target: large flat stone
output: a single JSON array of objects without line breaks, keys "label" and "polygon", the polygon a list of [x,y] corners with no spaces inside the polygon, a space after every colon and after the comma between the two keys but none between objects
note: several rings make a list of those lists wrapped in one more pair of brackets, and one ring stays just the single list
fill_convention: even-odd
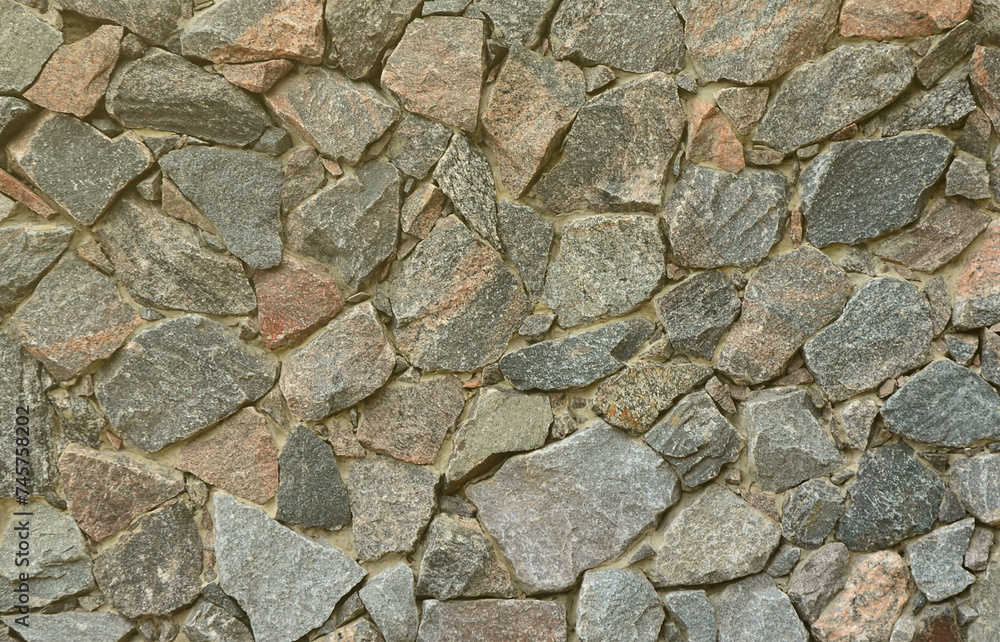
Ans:
[{"label": "large flat stone", "polygon": [[906,546],[906,555],[910,562],[910,569],[917,586],[931,602],[939,602],[964,591],[969,585],[976,581],[976,576],[963,569],[963,562],[975,525],[975,518],[968,518],[940,528],[915,540]]},{"label": "large flat stone", "polygon": [[30,291],[40,277],[59,257],[68,246],[75,230],[72,226],[64,224],[52,225],[41,223],[21,223],[0,228],[0,308],[8,308],[24,295]]},{"label": "large flat stone", "polygon": [[4,61],[0,71],[0,92],[7,93],[22,92],[35,80],[45,63],[63,42],[63,34],[57,29],[46,22],[36,13],[21,3],[11,0],[0,0],[0,12],[3,16],[3,20],[0,24],[0,60]]},{"label": "large flat stone", "polygon": [[539,642],[565,642],[567,634],[566,608],[561,602],[525,599],[517,600],[486,599],[486,600],[440,602],[436,600],[427,600],[423,606],[423,615],[418,634],[419,642],[513,642],[519,640],[531,640]]},{"label": "large flat stone", "polygon": [[14,628],[27,642],[61,642],[72,639],[84,639],[90,642],[119,642],[135,629],[132,622],[114,613],[102,612],[89,613],[79,612],[65,612],[56,614],[31,613],[30,628],[20,627],[16,622],[19,615],[5,616],[2,621]]},{"label": "large flat stone", "polygon": [[152,44],[163,45],[174,32],[183,13],[183,3],[178,0],[64,0],[61,4],[62,8],[101,21],[112,21],[120,24]]},{"label": "large flat stone", "polygon": [[887,0],[845,0],[841,9],[840,33],[845,36],[864,36],[880,40],[891,38],[913,36],[928,36],[954,27],[967,17],[973,3],[969,0],[951,0],[937,1],[917,0],[913,1]]},{"label": "large flat stone", "polygon": [[708,270],[691,276],[653,301],[665,333],[675,351],[684,354],[709,361],[713,360],[717,345],[730,326],[740,313],[740,300],[735,285],[729,277],[717,270]]},{"label": "large flat stone", "polygon": [[905,265],[912,269],[930,273],[949,262],[965,249],[990,223],[990,216],[973,203],[965,200],[941,199],[932,204],[920,217],[914,226],[879,243],[874,249],[874,253],[882,258]]}]

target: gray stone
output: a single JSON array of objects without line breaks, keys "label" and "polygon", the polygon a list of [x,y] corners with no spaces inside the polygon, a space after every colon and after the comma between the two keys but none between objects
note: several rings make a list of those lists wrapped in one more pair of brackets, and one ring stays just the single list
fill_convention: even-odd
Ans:
[{"label": "gray stone", "polygon": [[493,548],[474,519],[442,514],[432,520],[426,539],[426,548],[420,562],[416,591],[418,595],[443,600],[459,597],[498,597],[511,598],[515,596],[509,573],[494,553]]},{"label": "gray stone", "polygon": [[428,600],[423,603],[423,616],[418,635],[419,642],[488,642],[492,640],[538,640],[562,642],[566,639],[566,608],[560,601],[520,599],[501,600],[480,600],[440,602],[436,600]]},{"label": "gray stone", "polygon": [[974,49],[977,44],[981,44],[987,38],[987,32],[971,21],[964,21],[951,29],[940,38],[923,57],[917,66],[916,76],[919,82],[926,87],[934,85],[946,72]]},{"label": "gray stone", "polygon": [[1000,634],[1000,558],[994,558],[989,564],[985,572],[973,586],[971,602],[979,614],[978,618],[970,624],[966,632],[966,641],[971,642],[993,642]]},{"label": "gray stone", "polygon": [[981,350],[981,367],[980,374],[983,379],[997,386],[1000,386],[1000,336],[985,328],[982,333]]},{"label": "gray stone", "polygon": [[497,230],[497,217],[496,194],[491,167],[483,152],[464,135],[452,136],[450,144],[434,170],[433,177],[454,205],[456,210],[471,230],[478,234],[498,251],[501,251],[501,242]]},{"label": "gray stone", "polygon": [[548,15],[555,4],[553,0],[477,0],[476,5],[485,14],[489,16],[493,23],[496,37],[504,44],[518,43],[529,48],[534,48],[539,42],[544,33]]},{"label": "gray stone", "polygon": [[911,378],[894,394],[888,399],[881,412],[888,429],[913,441],[953,447],[964,447],[982,439],[1000,440],[1000,395],[974,372],[950,360],[940,360],[932,363]]},{"label": "gray stone", "polygon": [[182,149],[170,152],[158,161],[162,169],[186,197],[198,207],[219,232],[230,252],[253,268],[260,269],[276,266],[281,260],[280,213],[283,176],[279,162],[251,152],[207,146],[188,146]]},{"label": "gray stone", "polygon": [[385,334],[372,304],[367,302],[353,308],[330,323],[310,341],[287,356],[281,373],[280,387],[293,416],[309,420],[317,420],[349,407],[369,396],[381,387],[390,376],[395,364],[395,353]]},{"label": "gray stone", "polygon": [[791,578],[787,591],[789,598],[803,620],[810,623],[817,619],[828,602],[845,584],[849,560],[849,552],[844,544],[837,542],[831,542],[818,550],[797,566]]},{"label": "gray stone", "polygon": [[[112,424],[125,441],[143,452],[155,452],[166,446],[191,436],[231,414],[247,403],[257,400],[272,387],[277,378],[278,363],[276,358],[262,349],[243,343],[222,323],[196,315],[186,315],[164,321],[135,335],[95,376],[96,397]],[[182,390],[185,402],[177,402]]]},{"label": "gray stone", "polygon": [[[133,129],[146,128],[181,133],[224,145],[243,146],[255,141],[271,122],[262,107],[239,89],[220,76],[208,73],[180,56],[152,47],[143,57],[120,66],[112,76],[106,95],[107,112],[125,127]],[[83,0],[97,2],[106,0]]]},{"label": "gray stone", "polygon": [[430,469],[381,456],[371,455],[363,459],[352,461],[348,481],[350,506],[353,517],[353,534],[355,550],[361,560],[375,560],[388,553],[407,553],[412,551],[429,523],[437,505],[437,493],[438,475]]},{"label": "gray stone", "polygon": [[956,257],[963,250],[987,227],[990,221],[989,215],[973,203],[960,199],[939,199],[923,213],[914,226],[881,242],[873,250],[880,257],[894,262],[901,263],[912,269],[929,273],[933,272]]},{"label": "gray stone", "polygon": [[414,593],[414,580],[412,570],[404,563],[398,562],[368,581],[359,592],[360,597],[386,642],[413,642],[416,638],[419,618]]},{"label": "gray stone", "polygon": [[188,613],[182,630],[190,642],[253,642],[253,637],[249,629],[241,622],[221,608],[203,598],[198,600]]},{"label": "gray stone", "polygon": [[802,199],[806,233],[812,244],[820,248],[835,243],[855,244],[895,230],[916,219],[926,202],[930,189],[944,171],[953,147],[949,139],[935,134],[920,133],[904,136],[872,140],[852,140],[835,143],[811,162],[801,176]]},{"label": "gray stone", "polygon": [[[593,409],[610,423],[634,433],[643,433],[650,429],[662,411],[670,407],[676,399],[708,380],[712,375],[711,368],[697,364],[659,363],[639,363],[608,379],[600,387],[592,405]],[[686,443],[680,448],[684,455],[693,454],[687,449],[695,446],[691,443]],[[722,442],[717,446],[727,452],[733,445]],[[686,419],[677,415],[674,420],[682,422]],[[686,434],[678,437],[682,440],[688,438]],[[670,451],[680,456],[681,452]]]},{"label": "gray stone", "polygon": [[657,297],[654,302],[658,316],[674,350],[680,353],[710,361],[713,359],[717,345],[729,327],[740,313],[741,306],[735,285],[726,275],[717,270],[708,270],[689,277],[671,290]]},{"label": "gray stone", "polygon": [[910,569],[917,586],[931,602],[939,602],[961,592],[975,581],[976,577],[963,568],[963,561],[975,524],[975,519],[969,518],[940,528],[909,543],[905,549],[910,565]]},{"label": "gray stone", "polygon": [[[615,80],[615,72],[608,67],[603,65],[589,67],[584,67],[583,70],[586,86],[587,93],[592,93],[600,89],[605,87]],[[685,77],[679,75],[674,78],[680,89],[691,90],[682,84]]]},{"label": "gray stone", "polygon": [[773,579],[762,574],[746,578],[728,586],[718,597],[719,642],[740,642],[750,640],[767,640],[775,642],[808,642],[809,636],[788,597],[775,586]]},{"label": "gray stone", "polygon": [[748,459],[762,490],[779,492],[795,486],[808,479],[837,471],[845,464],[833,440],[815,416],[807,399],[807,392],[800,388],[777,388],[749,394],[743,408],[744,423],[747,434],[747,447]]},{"label": "gray stone", "polygon": [[126,197],[113,204],[98,233],[101,248],[114,266],[116,280],[141,304],[156,308],[173,309],[219,315],[247,315],[257,307],[255,297],[241,263],[233,257],[212,251],[194,226],[164,215],[159,207],[136,197]]},{"label": "gray stone", "polygon": [[836,537],[851,550],[868,552],[888,548],[907,538],[928,532],[932,527],[944,494],[944,485],[936,473],[920,464],[909,446],[901,442],[868,450],[861,458],[856,479],[849,490],[852,502],[838,525]]},{"label": "gray stone", "polygon": [[877,278],[865,283],[848,302],[841,317],[805,344],[803,352],[807,366],[831,401],[839,401],[879,386],[882,382],[919,366],[929,361],[932,330],[929,305],[915,285],[891,278]]},{"label": "gray stone", "polygon": [[289,435],[282,449],[279,460],[280,481],[277,496],[277,508],[275,519],[288,524],[298,525],[305,528],[316,527],[338,530],[351,522],[351,516],[346,488],[339,472],[334,454],[328,443],[303,424],[299,424]]},{"label": "gray stone", "polygon": [[990,197],[990,177],[987,168],[986,161],[971,155],[961,154],[955,157],[948,169],[946,176],[946,196],[963,196],[970,199],[982,199]]},{"label": "gray stone", "polygon": [[958,459],[951,467],[952,487],[967,510],[982,521],[992,526],[1000,526],[1000,454],[983,454],[974,457]]},{"label": "gray stone", "polygon": [[253,150],[274,157],[279,156],[293,147],[294,142],[288,132],[278,127],[268,127],[262,136],[253,146]]},{"label": "gray stone", "polygon": [[902,132],[951,125],[956,123],[977,108],[966,78],[962,78],[944,82],[929,90],[917,91],[900,99],[866,123],[864,129],[865,133],[872,133],[877,129],[881,129],[882,136],[894,136]]},{"label": "gray stone", "polygon": [[385,2],[381,0],[367,0],[359,3],[331,3],[326,6],[325,13],[326,26],[331,40],[331,46],[327,62],[332,65],[339,65],[353,80],[366,76],[379,61],[383,50],[402,35],[405,26],[419,4],[419,0],[403,0],[395,2]]},{"label": "gray stone", "polygon": [[400,182],[398,171],[391,164],[375,161],[361,166],[353,173],[329,184],[290,212],[285,221],[285,237],[289,248],[334,266],[351,289],[360,289],[367,285],[395,250],[399,238]]},{"label": "gray stone", "polygon": [[643,0],[616,0],[603,5],[597,10],[585,0],[570,0],[560,4],[552,23],[550,37],[553,54],[559,59],[573,59],[581,62],[604,64],[627,72],[642,73],[657,71],[673,73],[684,67],[684,37],[682,24],[672,5]]},{"label": "gray stone", "polygon": [[502,199],[497,206],[497,231],[504,250],[517,269],[520,275],[530,299],[536,301],[542,297],[549,259],[549,254],[554,235],[552,222],[542,217],[533,208]]},{"label": "gray stone", "polygon": [[138,521],[136,529],[125,534],[111,547],[98,554],[94,561],[94,576],[101,591],[122,615],[133,618],[145,615],[164,616],[193,602],[199,594],[201,586],[202,558],[202,543],[190,508],[181,502],[143,517]]},{"label": "gray stone", "polygon": [[944,337],[947,356],[957,363],[964,366],[969,366],[978,350],[978,337],[973,334],[949,334]]},{"label": "gray stone", "polygon": [[0,93],[19,93],[24,91],[35,79],[49,58],[63,42],[63,34],[57,29],[47,23],[35,12],[14,0],[0,0],[0,14],[3,18],[0,22],[0,60],[4,61],[0,69]]},{"label": "gray stone", "polygon": [[837,488],[820,479],[811,479],[792,489],[786,495],[782,509],[781,523],[784,537],[794,544],[809,549],[816,549],[820,547],[844,513],[844,500]]},{"label": "gray stone", "polygon": [[931,313],[932,333],[936,337],[944,331],[950,320],[952,313],[952,299],[948,285],[941,275],[927,280],[924,284],[924,294],[930,306]]},{"label": "gray stone", "polygon": [[780,239],[788,216],[789,185],[784,175],[772,170],[745,169],[737,175],[688,163],[679,181],[663,210],[662,216],[669,229],[669,236],[675,262],[686,267],[707,268],[734,265],[744,269],[757,265]]},{"label": "gray stone", "polygon": [[177,28],[178,21],[182,18],[184,3],[177,0],[61,0],[60,7],[100,21],[112,21],[122,25],[148,42],[157,45],[164,45]]},{"label": "gray stone", "polygon": [[[21,127],[37,109],[33,104],[19,98],[8,96],[0,96],[0,141],[4,140],[10,135],[20,130]],[[0,220],[5,217],[0,214]]]},{"label": "gray stone", "polygon": [[[466,496],[477,506],[479,518],[487,531],[497,542],[512,566],[519,586],[527,593],[561,591],[573,586],[581,572],[620,555],[677,500],[679,493],[676,475],[658,455],[603,422],[595,422],[574,434],[541,450],[509,458],[491,479],[467,487]],[[590,518],[596,513],[604,516],[599,521]],[[605,463],[598,467],[592,465],[597,459]]]},{"label": "gray stone", "polygon": [[452,136],[452,131],[442,124],[415,114],[406,113],[393,132],[385,153],[385,158],[407,175],[416,178],[423,178],[439,160],[447,148]]},{"label": "gray stone", "polygon": [[[336,603],[356,586],[365,575],[364,569],[335,547],[321,540],[308,538],[277,523],[262,510],[242,504],[228,494],[218,493],[213,496],[215,527],[215,549],[221,586],[226,593],[236,599],[248,615],[256,642],[275,642],[298,638],[324,623],[330,616]],[[295,573],[287,573],[290,560],[294,561]]]},{"label": "gray stone", "polygon": [[736,132],[747,136],[763,115],[766,108],[769,91],[768,87],[727,87],[716,92],[715,96],[716,104],[731,121]]},{"label": "gray stone", "polygon": [[881,44],[858,45],[843,45],[813,61],[800,66],[787,75],[773,96],[768,109],[758,127],[754,140],[786,153],[821,140],[888,105],[907,87],[915,71],[909,49],[904,46]]},{"label": "gray stone", "polygon": [[323,184],[326,179],[326,172],[321,158],[312,147],[296,148],[286,159],[282,192],[282,211],[287,213],[316,191],[319,186]]},{"label": "gray stone", "polygon": [[631,640],[635,642],[656,642],[665,616],[660,599],[653,587],[641,573],[630,569],[609,568],[600,570],[592,570],[584,573],[579,593],[577,607],[576,632],[582,642],[598,642],[610,640]]},{"label": "gray stone", "polygon": [[[636,310],[659,289],[664,279],[666,250],[657,218],[644,215],[629,215],[609,216],[597,215],[571,221],[563,227],[559,253],[549,267],[545,284],[544,303],[555,311],[562,327],[569,328],[627,314]],[[735,290],[730,286],[735,299]]]},{"label": "gray stone", "polygon": [[[500,358],[513,334],[532,308],[516,276],[503,262],[502,257],[454,217],[440,219],[431,234],[403,261],[394,268],[388,279],[388,292],[395,318],[393,330],[400,351],[412,365],[425,371],[441,370],[474,371]],[[471,265],[477,266],[473,273],[468,270]]]},{"label": "gray stone", "polygon": [[716,642],[717,632],[715,609],[704,591],[700,590],[670,592],[663,597],[668,615],[677,625],[680,630],[686,633],[688,642]]},{"label": "gray stone", "polygon": [[126,185],[152,165],[154,158],[136,135],[129,133],[112,140],[86,123],[69,115],[47,112],[24,129],[7,144],[12,167],[30,179],[34,184],[74,218],[85,225],[92,225],[113,199]]},{"label": "gray stone", "polygon": [[966,512],[954,491],[947,489],[938,513],[938,521],[945,524],[950,524],[958,521],[966,517]]},{"label": "gray stone", "polygon": [[68,246],[75,230],[72,226],[63,224],[54,225],[43,223],[23,223],[0,228],[0,309],[12,308],[19,298],[31,290],[35,283],[42,275],[59,257]]},{"label": "gray stone", "polygon": [[650,574],[656,585],[664,587],[709,584],[726,581],[761,572],[781,539],[781,529],[779,525],[750,506],[728,489],[711,484],[698,492],[693,502],[675,514],[662,530],[662,542]]},{"label": "gray stone", "polygon": [[1000,260],[1000,224],[991,223],[974,246],[968,250],[958,275],[954,282],[954,302],[951,321],[956,330],[967,330],[993,325],[1000,321]]},{"label": "gray stone", "polygon": [[16,623],[17,615],[6,616],[1,619],[28,642],[65,642],[69,640],[86,640],[90,642],[119,642],[134,629],[132,622],[114,613],[103,612],[97,613],[65,612],[56,614],[47,614],[35,613],[31,614],[28,627],[22,627]]},{"label": "gray stone", "polygon": [[63,435],[70,441],[75,441],[95,449],[100,447],[100,437],[102,430],[107,426],[107,421],[94,403],[88,398],[69,393],[61,388],[56,388],[48,393],[48,399],[57,412]]},{"label": "gray stone", "polygon": [[524,321],[516,333],[527,341],[532,342],[540,341],[545,338],[546,333],[550,330],[556,319],[556,315],[549,313],[540,313],[529,315]]},{"label": "gray stone", "polygon": [[765,572],[770,576],[776,578],[786,577],[792,570],[800,558],[802,549],[793,546],[789,546],[781,549],[774,557],[768,565]]},{"label": "gray stone", "polygon": [[560,390],[583,387],[620,370],[652,333],[653,322],[640,317],[605,324],[594,329],[567,336],[563,338],[544,341],[510,352],[500,359],[500,368],[505,377],[518,389]]},{"label": "gray stone", "polygon": [[610,89],[589,100],[581,108],[564,144],[563,160],[538,181],[536,191],[548,207],[558,214],[584,209],[598,212],[621,211],[657,211],[660,207],[669,164],[676,148],[685,122],[674,81],[662,72],[655,72]]},{"label": "gray stone", "polygon": [[968,549],[965,554],[963,566],[972,571],[982,571],[987,569],[994,538],[993,532],[988,527],[980,526],[976,526],[973,532]]},{"label": "gray stone", "polygon": [[[326,641],[330,642],[385,642],[381,634],[369,620],[363,618],[359,618],[351,621],[350,623],[336,629]],[[316,632],[325,631],[329,624],[329,620],[327,624]]]}]

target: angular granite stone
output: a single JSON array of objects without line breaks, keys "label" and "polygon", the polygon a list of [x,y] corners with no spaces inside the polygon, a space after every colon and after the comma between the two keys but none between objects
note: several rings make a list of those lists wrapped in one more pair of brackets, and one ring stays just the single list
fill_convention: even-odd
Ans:
[{"label": "angular granite stone", "polygon": [[940,528],[909,543],[905,549],[915,583],[931,602],[939,602],[961,592],[976,580],[976,577],[963,568],[963,561],[975,524],[975,519],[968,518]]},{"label": "angular granite stone", "polygon": [[1000,386],[1000,336],[990,330],[984,329],[981,336],[981,365],[980,376],[987,381],[997,386]]},{"label": "angular granite stone", "polygon": [[292,71],[296,66],[289,60],[280,59],[259,62],[229,65],[223,65],[218,71],[232,84],[255,93],[265,93],[280,79]]},{"label": "angular granite stone", "polygon": [[734,282],[719,270],[708,270],[691,276],[669,291],[657,297],[654,302],[658,316],[671,345],[676,352],[711,361],[719,342],[726,331],[740,313],[740,301]]},{"label": "angular granite stone", "polygon": [[1000,525],[1000,454],[990,454],[958,459],[951,467],[952,486],[965,508],[980,520],[994,527]]},{"label": "angular granite stone", "polygon": [[541,217],[533,208],[502,199],[497,205],[497,231],[505,252],[517,269],[525,286],[530,299],[536,301],[542,297],[550,251],[554,235],[552,222]]},{"label": "angular granite stone", "polygon": [[1000,559],[995,557],[990,561],[985,573],[981,575],[971,590],[972,597],[970,601],[972,606],[978,611],[979,615],[969,626],[966,632],[968,642],[990,642],[1000,635]]},{"label": "angular granite stone", "polygon": [[969,76],[981,107],[996,127],[1000,120],[1000,50],[994,47],[976,46],[972,58],[972,66]]},{"label": "angular granite stone", "polygon": [[63,34],[57,29],[46,22],[35,12],[15,0],[0,0],[0,12],[3,16],[0,26],[0,60],[4,60],[0,71],[0,93],[16,93],[24,91],[36,78],[46,62],[63,42]]},{"label": "angular granite stone", "polygon": [[786,592],[802,619],[809,623],[815,621],[831,598],[844,587],[849,563],[849,552],[841,542],[831,542],[818,550],[797,566],[792,575]]},{"label": "angular granite stone", "polygon": [[716,92],[715,97],[716,103],[722,111],[732,122],[736,132],[747,136],[763,115],[766,108],[769,91],[768,87],[727,87]]},{"label": "angular granite stone", "polygon": [[405,113],[399,123],[393,131],[391,139],[386,147],[385,158],[406,174],[415,178],[423,178],[439,160],[447,148],[452,136],[452,130],[439,122],[413,114]]},{"label": "angular granite stone", "polygon": [[328,55],[328,63],[339,65],[350,78],[357,79],[366,76],[379,61],[386,46],[398,40],[419,3],[419,0],[398,0],[394,2],[386,2],[382,0],[366,0],[352,3],[337,2],[327,3],[325,11],[325,20],[331,42],[331,49]]},{"label": "angular granite stone", "polygon": [[946,196],[961,196],[972,200],[989,198],[991,194],[990,189],[990,177],[986,161],[975,156],[964,154],[958,154],[952,161],[946,175],[946,187],[945,192]]},{"label": "angular granite stone", "polygon": [[398,562],[369,580],[359,591],[360,598],[371,617],[374,621],[386,642],[412,642],[416,639],[419,616],[414,595],[414,579],[412,570],[403,562]]},{"label": "angular granite stone", "polygon": [[75,230],[72,226],[64,224],[53,225],[42,223],[21,223],[0,228],[0,309],[12,307],[15,302],[30,290],[37,280],[59,257],[69,244]]},{"label": "angular granite stone", "polygon": [[879,243],[874,249],[876,255],[887,260],[902,264],[912,269],[932,273],[961,253],[990,222],[990,216],[973,203],[962,199],[940,199],[930,206],[912,227]]},{"label": "angular granite stone", "polygon": [[681,631],[686,632],[688,642],[714,642],[717,638],[717,629],[715,608],[703,590],[682,590],[668,593],[662,598],[670,619]]},{"label": "angular granite stone", "polygon": [[781,520],[783,536],[797,546],[809,549],[815,549],[820,547],[844,513],[844,500],[838,489],[821,479],[811,479],[791,489],[786,495],[782,510]]},{"label": "angular granite stone", "polygon": [[694,98],[691,102],[688,126],[688,143],[686,151],[686,158],[692,162],[710,162],[727,172],[739,173],[745,166],[744,149],[728,121],[714,104]]},{"label": "angular granite stone", "polygon": [[566,642],[566,607],[559,601],[523,599],[515,600],[485,599],[481,600],[462,600],[443,602],[428,600],[423,603],[423,614],[418,634],[418,642],[487,642],[495,640],[531,640],[539,642]]},{"label": "angular granite stone", "polygon": [[865,133],[880,128],[883,136],[894,136],[904,131],[932,128],[938,126],[953,125],[976,109],[976,104],[965,77],[949,80],[929,90],[916,92],[899,99],[890,107],[882,111],[865,124]]},{"label": "angular granite stone", "polygon": [[124,31],[120,26],[104,25],[99,27],[89,36],[71,44],[62,46],[55,52],[35,83],[24,94],[25,98],[46,109],[72,114],[82,119],[90,114],[103,96],[120,52],[120,44]]},{"label": "angular granite stone", "polygon": [[610,423],[633,433],[643,433],[650,429],[662,411],[670,407],[676,399],[708,380],[712,375],[711,368],[699,364],[667,363],[663,364],[646,362],[637,364],[608,379],[600,386],[592,405],[593,409]]},{"label": "angular granite stone", "polygon": [[342,306],[335,277],[322,265],[285,253],[280,264],[273,269],[256,271],[253,278],[253,284],[256,295],[261,336],[265,346],[271,349],[297,345],[335,316]]},{"label": "angular granite stone", "polygon": [[156,45],[163,45],[174,32],[183,13],[183,3],[176,0],[64,0],[60,2],[62,8],[99,21],[112,21],[120,24],[146,41]]},{"label": "angular granite stone", "polygon": [[213,642],[225,640],[229,642],[253,642],[253,637],[249,629],[241,622],[224,610],[207,599],[203,598],[198,600],[188,613],[182,630],[191,642]]},{"label": "angular granite stone", "polygon": [[[512,566],[519,586],[527,593],[561,591],[573,585],[581,572],[618,556],[679,497],[676,475],[662,459],[648,448],[635,442],[618,430],[598,421],[576,433],[539,451],[510,458],[491,479],[467,487],[466,496],[478,507],[478,515],[486,530],[497,542]],[[601,521],[587,518],[595,514],[604,515]],[[606,463],[599,467],[592,465],[598,459]],[[623,496],[630,498],[624,504],[619,500]]]},{"label": "angular granite stone", "polygon": [[48,392],[48,399],[57,412],[61,429],[64,436],[68,441],[74,441],[95,448],[100,448],[100,436],[108,423],[94,402],[88,398],[69,393],[63,388],[54,388]]},{"label": "angular granite stone", "polygon": [[400,225],[403,232],[421,240],[425,239],[429,235],[438,219],[444,214],[448,206],[448,200],[444,193],[432,182],[426,182],[417,186],[406,198],[400,210]]},{"label": "angular granite stone", "polygon": [[[9,96],[0,96],[0,140],[5,140],[12,134],[19,130],[21,127],[38,109],[30,102]],[[0,220],[4,217],[0,215]]]},{"label": "angular granite stone", "polygon": [[485,537],[476,519],[440,514],[431,522],[426,539],[426,548],[420,562],[416,591],[417,595],[443,600],[459,597],[514,597],[514,589],[507,569],[498,559],[489,540]]},{"label": "angular granite stone", "polygon": [[85,613],[81,612],[64,612],[56,614],[31,613],[29,628],[19,626],[16,622],[20,615],[5,616],[1,619],[13,628],[28,642],[63,642],[69,640],[87,640],[87,642],[119,642],[135,629],[132,622],[114,613],[106,612]]},{"label": "angular granite stone", "polygon": [[881,40],[891,38],[913,36],[928,36],[955,26],[968,16],[972,2],[968,0],[945,0],[939,1],[917,0],[904,1],[896,0],[845,0],[841,12],[840,32],[845,36],[854,36],[858,35]]},{"label": "angular granite stone", "polygon": [[719,642],[737,642],[753,640],[767,640],[775,642],[808,642],[809,636],[788,597],[774,585],[773,579],[763,573],[740,580],[726,587],[718,597]]},{"label": "angular granite stone", "polygon": [[640,572],[630,569],[611,568],[588,571],[584,574],[578,597],[577,609],[576,632],[582,642],[593,642],[618,639],[639,642],[656,642],[664,619],[663,609],[659,597],[651,584]]},{"label": "angular granite stone", "polygon": [[918,64],[917,69],[917,78],[925,87],[929,87],[936,83],[946,72],[974,49],[976,45],[982,44],[989,35],[986,31],[971,21],[964,21],[956,26],[938,40],[924,56]]},{"label": "angular granite stone", "polygon": [[497,218],[496,193],[491,166],[484,153],[469,139],[461,134],[452,137],[450,144],[435,168],[433,176],[435,180],[454,205],[456,210],[471,230],[477,233],[495,249],[500,252],[501,246],[497,230]]},{"label": "angular granite stone", "polygon": [[965,259],[961,271],[955,281],[952,322],[956,329],[962,330],[992,325],[1000,321],[1000,243],[1000,224],[994,224],[989,226],[974,248],[970,250]]}]

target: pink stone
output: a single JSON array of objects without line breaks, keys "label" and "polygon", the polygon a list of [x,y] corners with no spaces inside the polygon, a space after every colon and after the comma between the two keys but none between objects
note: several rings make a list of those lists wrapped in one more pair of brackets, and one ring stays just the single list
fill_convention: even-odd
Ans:
[{"label": "pink stone", "polygon": [[691,113],[689,119],[689,141],[687,151],[687,159],[693,162],[706,161],[713,163],[722,169],[734,173],[741,171],[745,165],[743,148],[730,124],[718,109],[713,105],[695,98],[691,103]]},{"label": "pink stone", "polygon": [[280,79],[289,73],[295,67],[293,62],[283,59],[250,63],[227,65],[222,66],[219,71],[227,81],[239,87],[255,93],[265,93]]},{"label": "pink stone", "polygon": [[909,572],[901,556],[893,551],[880,551],[861,558],[849,575],[844,588],[827,606],[812,626],[813,635],[821,642],[852,642],[865,637],[872,642],[888,642],[895,622],[899,616],[913,589]]},{"label": "pink stone", "polygon": [[88,115],[102,98],[109,82],[111,73],[119,57],[124,30],[121,26],[103,25],[87,37],[74,43],[61,46],[53,55],[42,71],[37,81],[24,94],[25,98],[47,109],[72,114],[82,118]]},{"label": "pink stone", "polygon": [[970,13],[973,0],[845,0],[842,6],[840,16],[840,33],[844,36],[864,36],[880,40],[897,37],[928,36],[953,27],[965,19]]},{"label": "pink stone", "polygon": [[281,263],[277,267],[256,272],[253,280],[256,293],[261,336],[266,346],[271,349],[298,344],[335,316],[342,306],[334,276],[319,264],[285,253]]}]

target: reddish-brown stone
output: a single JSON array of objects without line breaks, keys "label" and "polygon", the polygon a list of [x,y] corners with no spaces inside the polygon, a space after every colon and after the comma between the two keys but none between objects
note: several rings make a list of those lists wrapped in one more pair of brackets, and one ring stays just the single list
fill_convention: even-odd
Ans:
[{"label": "reddish-brown stone", "polygon": [[335,316],[342,306],[334,276],[321,265],[286,253],[278,267],[256,272],[253,280],[256,293],[261,336],[266,346],[272,349],[297,344]]},{"label": "reddish-brown stone", "polygon": [[922,613],[912,642],[960,642],[961,638],[954,608],[951,604],[936,604],[927,607]]},{"label": "reddish-brown stone", "polygon": [[361,458],[366,456],[366,451],[359,443],[349,424],[334,420],[329,427],[327,438],[333,448],[334,454],[339,457],[354,458]]},{"label": "reddish-brown stone", "polygon": [[21,182],[11,175],[2,169],[0,169],[0,193],[4,194],[17,201],[37,214],[47,219],[53,218],[57,212],[43,199],[32,191]]},{"label": "reddish-brown stone", "polygon": [[840,31],[842,36],[863,36],[881,40],[897,37],[928,36],[953,27],[965,19],[970,13],[973,0],[845,0],[842,6],[840,16]]},{"label": "reddish-brown stone", "polygon": [[966,329],[992,325],[1000,320],[1000,224],[995,223],[990,225],[967,256],[962,270],[955,282],[955,290],[952,317],[953,324],[959,329]]},{"label": "reddish-brown stone", "polygon": [[518,642],[524,640],[536,642],[566,642],[566,618],[565,607],[559,601],[484,599],[441,602],[429,599],[423,603],[423,612],[418,637],[425,642]]},{"label": "reddish-brown stone", "polygon": [[718,109],[710,103],[694,98],[691,103],[691,112],[689,119],[687,158],[693,162],[705,161],[713,163],[720,168],[730,172],[737,173],[745,167],[743,149],[730,124]]},{"label": "reddish-brown stone", "polygon": [[913,227],[878,244],[874,250],[875,254],[887,260],[903,264],[912,269],[930,273],[936,270],[955,257],[971,243],[989,224],[991,218],[973,202],[962,200],[957,201],[941,199],[929,208]]},{"label": "reddish-brown stone", "polygon": [[183,476],[177,471],[147,459],[118,452],[94,450],[71,442],[59,458],[58,465],[65,494],[69,504],[69,511],[82,531],[98,542],[126,527],[136,517],[171,499],[184,489]]},{"label": "reddish-brown stone", "polygon": [[259,504],[264,504],[274,496],[278,488],[278,451],[268,427],[265,416],[253,408],[245,408],[223,422],[211,432],[207,439],[184,446],[179,454],[178,467],[197,476],[207,483]]},{"label": "reddish-brown stone", "polygon": [[993,123],[994,127],[1000,127],[1000,49],[992,47],[977,46],[972,56],[972,65],[970,76],[980,106]]},{"label": "reddish-brown stone", "polygon": [[265,93],[280,79],[289,73],[295,67],[293,62],[283,59],[250,63],[227,65],[221,67],[220,72],[226,80],[239,87],[255,93]]},{"label": "reddish-brown stone", "polygon": [[88,37],[71,44],[61,46],[53,55],[42,71],[37,81],[24,94],[25,98],[47,109],[72,114],[82,118],[91,112],[103,96],[109,82],[111,73],[119,56],[124,29],[119,26],[103,25]]}]

